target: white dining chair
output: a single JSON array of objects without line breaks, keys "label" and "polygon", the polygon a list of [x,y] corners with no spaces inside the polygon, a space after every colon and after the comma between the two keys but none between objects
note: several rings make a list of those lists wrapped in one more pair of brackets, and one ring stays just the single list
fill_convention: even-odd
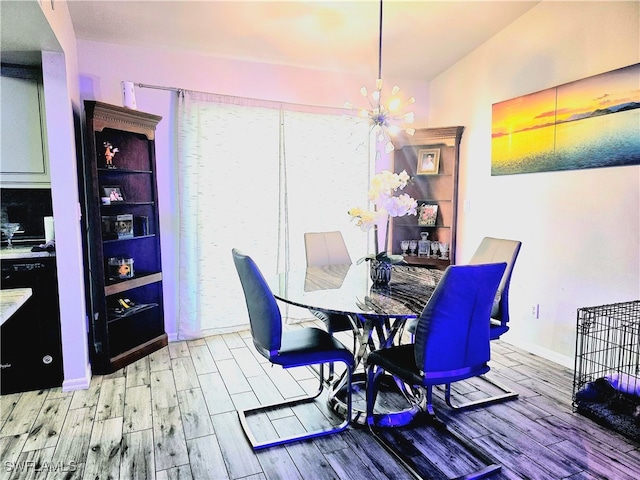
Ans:
[{"label": "white dining chair", "polygon": [[329,232],[308,232],[304,234],[306,261],[307,266],[322,266],[344,264],[351,264],[352,261],[341,232],[337,231],[331,231]]},{"label": "white dining chair", "polygon": [[[351,265],[352,261],[341,232],[337,231],[330,231],[328,232],[308,232],[304,234],[304,239],[307,267],[313,267],[337,265]],[[353,348],[354,352],[356,348],[356,334],[357,322],[348,315],[314,309],[310,312],[322,321],[326,326],[328,331],[332,336],[335,332],[350,331],[354,332]],[[331,364],[330,369],[329,380],[333,379],[333,367]]]}]

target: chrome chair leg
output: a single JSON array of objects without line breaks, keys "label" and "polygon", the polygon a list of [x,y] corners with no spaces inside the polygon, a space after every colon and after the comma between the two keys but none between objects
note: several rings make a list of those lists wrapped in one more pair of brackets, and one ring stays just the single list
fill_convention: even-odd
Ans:
[{"label": "chrome chair leg", "polygon": [[[397,460],[399,464],[417,480],[451,480],[440,469],[437,464],[430,461],[428,457],[416,451],[416,455],[407,452],[405,448],[410,448],[410,442],[403,440],[402,433],[395,433],[392,425],[382,425],[376,424],[373,408],[377,391],[377,385],[382,369],[376,369],[372,366],[368,368],[367,387],[367,426],[374,439],[389,453]],[[428,415],[423,416],[424,423],[451,437],[485,465],[469,473],[459,477],[457,479],[472,480],[486,478],[501,471],[501,465],[489,454],[474,444],[473,441],[454,429],[449,429],[445,423],[436,417],[432,404],[432,386],[425,388],[423,411]],[[420,457],[422,461],[416,463],[416,457]],[[387,438],[390,431],[391,435],[393,439]]]},{"label": "chrome chair leg", "polygon": [[273,403],[256,407],[239,410],[238,415],[242,428],[246,436],[254,450],[258,450],[302,440],[306,440],[342,431],[346,429],[351,421],[352,413],[352,393],[351,389],[352,369],[350,365],[345,362],[346,367],[346,381],[347,391],[346,398],[347,408],[347,413],[344,420],[341,424],[327,428],[321,428],[313,431],[300,434],[285,436],[277,439],[265,441],[258,441],[251,429],[247,417],[254,412],[265,412],[271,410],[312,402],[321,394],[324,389],[325,384],[323,376],[323,367],[321,364],[319,369],[320,375],[318,391],[313,394],[299,397],[286,401]]},{"label": "chrome chair leg", "polygon": [[[348,315],[351,324],[353,335],[352,342],[352,351],[355,357],[358,343],[358,338],[361,336],[357,322],[352,315]],[[329,387],[340,378],[336,378],[334,363],[328,364],[329,372],[324,381],[325,386]],[[319,378],[321,374],[319,370],[324,368],[324,363],[323,365],[313,366],[311,368],[312,372]],[[330,331],[328,322],[326,324],[328,333],[334,336],[336,332]],[[322,317],[316,315],[316,311],[312,311],[318,318],[322,320]]]},{"label": "chrome chair leg", "polygon": [[[377,442],[389,453],[393,456],[404,469],[417,480],[450,480],[450,478],[441,471],[436,464],[423,455],[417,454],[423,460],[417,463],[415,456],[404,454],[399,447],[399,443],[403,441],[401,435],[395,436],[394,442],[387,438],[383,433],[386,429],[374,427],[370,427],[369,431]],[[452,429],[448,429],[445,425],[442,430],[455,439],[458,443],[466,448],[478,459],[486,464],[474,471],[458,477],[455,480],[473,480],[487,478],[501,471],[501,466],[492,456],[475,446],[471,440]],[[404,443],[408,443],[405,439]]]},{"label": "chrome chair leg", "polygon": [[[377,442],[388,452],[417,480],[425,480],[426,478],[434,480],[449,480],[448,476],[443,473],[438,466],[423,455],[416,453],[423,461],[415,463],[415,456],[407,453],[403,447],[410,445],[406,440],[402,442],[402,434],[392,434],[393,440],[388,439],[382,432],[390,432],[394,430],[387,427],[394,425],[377,425],[374,420],[373,409],[376,393],[375,382],[382,370],[380,368],[374,375],[374,368],[370,366],[368,370],[367,389],[367,423],[369,431]],[[456,478],[467,480],[487,478],[501,470],[501,465],[489,454],[475,445],[473,441],[454,429],[450,429],[436,416],[431,402],[432,396],[432,387],[428,386],[425,390],[426,405],[423,410],[427,413],[424,423],[430,425],[438,430],[451,437],[485,465],[472,472]]]},{"label": "chrome chair leg", "polygon": [[489,397],[463,403],[459,404],[453,404],[451,400],[451,384],[446,384],[445,393],[445,400],[447,405],[454,410],[460,410],[487,405],[504,401],[518,398],[518,393],[503,385],[491,379],[485,375],[481,375],[475,378],[480,378],[501,390],[503,393]]}]

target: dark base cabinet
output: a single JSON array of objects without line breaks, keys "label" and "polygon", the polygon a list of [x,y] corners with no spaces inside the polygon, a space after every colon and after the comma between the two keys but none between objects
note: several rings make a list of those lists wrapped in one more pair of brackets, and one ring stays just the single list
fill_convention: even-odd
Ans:
[{"label": "dark base cabinet", "polygon": [[146,113],[93,101],[85,101],[86,118],[84,176],[84,211],[87,224],[87,237],[85,242],[88,281],[91,287],[88,302],[90,309],[90,353],[93,373],[111,373],[165,346],[168,342],[164,327],[161,261],[157,195],[155,153],[155,129],[161,117]]},{"label": "dark base cabinet", "polygon": [[5,394],[36,390],[61,386],[63,379],[63,366],[55,257],[28,259],[2,260],[2,289],[27,287],[32,289],[32,295],[22,307],[0,327],[0,355],[1,359],[0,382],[0,393]]}]

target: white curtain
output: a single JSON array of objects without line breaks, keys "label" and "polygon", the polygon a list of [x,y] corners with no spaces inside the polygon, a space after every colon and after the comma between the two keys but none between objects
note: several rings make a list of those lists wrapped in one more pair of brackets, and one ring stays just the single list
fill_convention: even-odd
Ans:
[{"label": "white curtain", "polygon": [[340,230],[353,255],[363,256],[366,252],[366,235],[350,221],[346,210],[367,201],[369,174],[368,124],[355,117],[284,111],[284,162],[287,179],[283,186],[288,200],[284,206],[288,214],[287,222],[289,243],[288,253],[289,267],[293,269],[305,268],[305,255],[303,239],[304,232]]},{"label": "white curtain", "polygon": [[303,107],[185,91],[180,98],[178,120],[178,197],[180,216],[178,335],[181,340],[246,328],[248,320],[243,293],[231,258],[231,248],[236,247],[253,257],[265,276],[273,275],[284,268],[305,268],[303,236],[305,231],[341,230],[353,256],[366,254],[366,235],[351,223],[346,212],[351,206],[365,203],[370,170],[368,125],[360,119],[335,113],[301,111]]}]

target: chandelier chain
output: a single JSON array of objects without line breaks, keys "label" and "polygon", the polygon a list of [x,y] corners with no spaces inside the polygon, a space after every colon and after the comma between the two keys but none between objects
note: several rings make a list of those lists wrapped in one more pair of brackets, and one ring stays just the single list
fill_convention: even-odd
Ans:
[{"label": "chandelier chain", "polygon": [[379,24],[379,48],[378,71],[378,78],[381,79],[382,77],[382,42],[383,20],[383,0],[380,0]]}]

